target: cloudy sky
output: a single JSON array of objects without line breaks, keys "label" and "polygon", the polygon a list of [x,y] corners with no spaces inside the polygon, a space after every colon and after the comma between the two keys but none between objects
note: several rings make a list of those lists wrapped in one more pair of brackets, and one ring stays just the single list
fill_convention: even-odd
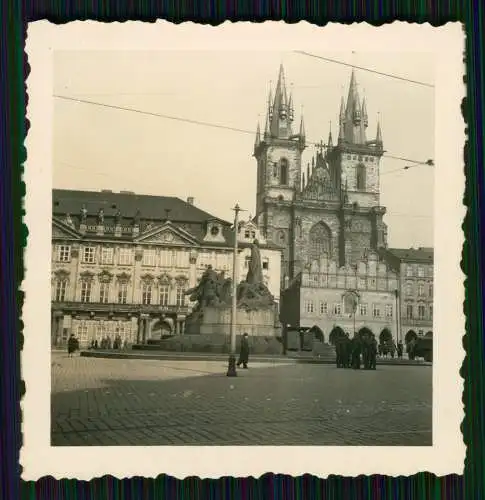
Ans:
[{"label": "cloudy sky", "polygon": [[[341,94],[347,95],[351,68],[293,52],[152,51],[147,52],[66,51],[55,54],[54,95],[166,115],[161,117],[57,98],[54,102],[54,173],[53,186],[57,188],[130,190],[138,193],[195,198],[196,205],[221,218],[232,220],[231,208],[237,202],[250,213],[255,213],[256,163],[252,155],[257,119],[264,126],[267,96],[271,81],[274,89],[280,63],[284,64],[287,84],[293,88],[297,126],[303,111],[308,142],[326,141],[331,121],[334,138],[338,135],[337,123]],[[375,136],[377,118],[380,113],[385,154],[420,162],[434,157],[434,89],[361,70],[356,70],[360,94],[366,96],[369,116],[368,139]],[[397,247],[433,246],[433,207],[434,167],[425,166],[404,170],[411,162],[384,157],[381,164],[381,204],[387,207],[386,221],[389,227],[389,245]],[[317,55],[434,85],[434,66],[432,56],[426,53],[316,53]],[[243,130],[235,131],[193,123],[168,117],[204,122]],[[309,145],[303,156],[305,165],[314,152],[314,145]]]}]

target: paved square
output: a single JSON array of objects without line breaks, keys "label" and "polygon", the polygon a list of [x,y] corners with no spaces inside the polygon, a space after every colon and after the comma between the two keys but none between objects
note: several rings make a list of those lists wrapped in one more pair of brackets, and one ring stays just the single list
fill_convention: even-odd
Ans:
[{"label": "paved square", "polygon": [[67,354],[53,353],[52,358],[52,446],[121,445],[386,445],[424,446],[432,444],[432,368],[423,366],[379,366],[376,371],[340,370],[331,365],[317,364],[252,363],[249,370],[240,370],[237,378],[225,377],[226,363],[219,361],[175,361],[84,358],[68,358]]}]

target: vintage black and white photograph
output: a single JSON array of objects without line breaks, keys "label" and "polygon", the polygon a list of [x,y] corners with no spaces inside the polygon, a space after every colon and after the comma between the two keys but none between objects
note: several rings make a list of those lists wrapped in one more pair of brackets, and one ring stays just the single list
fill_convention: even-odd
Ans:
[{"label": "vintage black and white photograph", "polygon": [[[439,308],[436,228],[447,231],[437,219],[437,190],[440,167],[437,157],[437,55],[432,50],[363,48],[357,36],[340,48],[329,46],[235,50],[197,47],[190,49],[61,49],[52,51],[50,159],[49,222],[42,230],[49,234],[49,331],[36,331],[48,341],[50,360],[50,446],[58,449],[99,447],[274,446],[325,447],[392,447],[432,448],[436,443],[436,409],[433,396],[440,339],[453,335],[458,346],[465,330],[450,331],[434,321]],[[460,295],[462,284],[442,281],[449,294]]]}]

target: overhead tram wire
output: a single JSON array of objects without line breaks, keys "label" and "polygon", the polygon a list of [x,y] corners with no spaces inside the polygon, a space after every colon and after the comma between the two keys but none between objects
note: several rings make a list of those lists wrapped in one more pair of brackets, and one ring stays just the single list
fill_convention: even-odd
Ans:
[{"label": "overhead tram wire", "polygon": [[381,72],[373,69],[355,65],[353,64],[326,57],[299,50],[295,50],[294,52],[299,54],[329,62],[357,69],[379,75],[384,76],[417,85],[423,86],[434,89],[435,85],[429,83],[416,80],[389,73]]},{"label": "overhead tram wire", "polygon": [[[131,112],[143,115],[155,117],[209,127],[254,135],[255,132],[235,127],[203,121],[186,118],[170,115],[125,107],[117,105],[104,103],[55,94],[52,97],[68,101],[92,105],[112,109]],[[423,165],[430,161],[423,162],[403,157],[390,155],[391,154],[383,154],[384,157],[418,165]],[[307,143],[316,146],[321,146],[321,141],[319,142],[307,141]]]}]

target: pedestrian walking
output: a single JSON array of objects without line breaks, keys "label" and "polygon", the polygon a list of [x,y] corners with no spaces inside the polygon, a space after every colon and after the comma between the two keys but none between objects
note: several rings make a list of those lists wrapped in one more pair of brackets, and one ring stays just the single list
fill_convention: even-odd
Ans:
[{"label": "pedestrian walking", "polygon": [[68,346],[67,344],[68,353],[68,357],[73,357],[73,353],[79,348],[79,343],[77,339],[74,335],[75,334],[71,334],[68,340]]},{"label": "pedestrian walking", "polygon": [[240,351],[239,358],[237,364],[238,368],[242,363],[244,369],[248,368],[249,349],[248,334],[244,333],[241,339]]}]

